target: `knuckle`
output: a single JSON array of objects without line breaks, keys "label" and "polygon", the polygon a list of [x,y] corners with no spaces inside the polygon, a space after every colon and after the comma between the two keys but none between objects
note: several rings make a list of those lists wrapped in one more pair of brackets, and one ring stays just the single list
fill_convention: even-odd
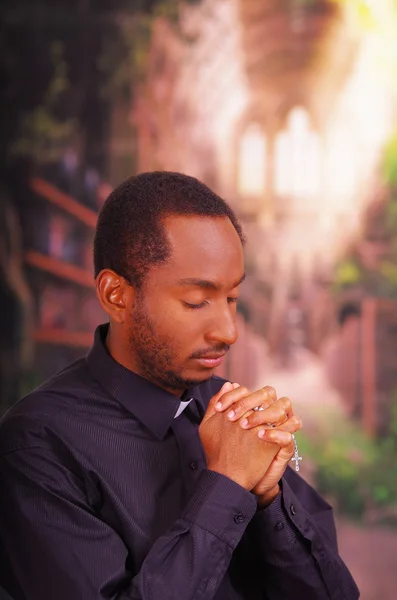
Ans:
[{"label": "knuckle", "polygon": [[251,415],[248,418],[250,425],[254,426],[258,426],[263,424],[263,418],[261,412],[257,411],[253,411]]},{"label": "knuckle", "polygon": [[284,397],[281,399],[281,403],[286,414],[287,414],[290,416],[294,415],[293,414],[293,411],[292,404],[289,398]]},{"label": "knuckle", "polygon": [[270,399],[268,394],[267,393],[264,389],[261,389],[260,392],[260,398],[259,402],[262,407],[267,408],[269,407],[271,403],[271,399]]},{"label": "knuckle", "polygon": [[243,398],[240,398],[236,403],[236,407],[245,406],[246,402],[246,398],[248,393],[248,389],[244,388],[240,391],[244,394]]},{"label": "knuckle", "polygon": [[269,397],[273,400],[277,399],[277,393],[275,389],[271,386],[265,386],[263,389]]},{"label": "knuckle", "polygon": [[291,435],[290,433],[284,431],[283,434],[284,434],[281,438],[281,435],[278,444],[283,448],[286,453],[289,453],[291,448],[293,448],[292,440]]},{"label": "knuckle", "polygon": [[245,399],[241,399],[238,403],[236,407],[237,412],[238,411],[241,411],[245,409],[246,409],[247,405],[247,401]]}]

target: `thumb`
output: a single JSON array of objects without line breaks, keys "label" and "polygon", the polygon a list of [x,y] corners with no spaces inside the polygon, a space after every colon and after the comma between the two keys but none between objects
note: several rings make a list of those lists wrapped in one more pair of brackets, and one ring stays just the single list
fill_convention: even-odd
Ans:
[{"label": "thumb", "polygon": [[223,394],[227,393],[233,389],[233,384],[229,382],[225,382],[221,388],[211,399],[209,403],[205,414],[202,422],[204,422],[217,413],[214,407]]}]

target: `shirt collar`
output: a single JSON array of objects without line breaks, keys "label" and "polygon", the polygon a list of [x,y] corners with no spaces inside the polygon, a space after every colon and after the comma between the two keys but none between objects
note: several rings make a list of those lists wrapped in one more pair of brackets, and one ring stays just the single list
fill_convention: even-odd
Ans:
[{"label": "shirt collar", "polygon": [[97,327],[93,345],[86,357],[88,368],[93,376],[105,390],[139,420],[154,435],[159,439],[163,439],[172,423],[183,411],[193,398],[197,399],[200,406],[205,410],[202,400],[202,396],[197,386],[185,391],[182,396],[182,400],[151,382],[126,368],[113,359],[107,350],[105,343],[109,325],[105,324]]}]

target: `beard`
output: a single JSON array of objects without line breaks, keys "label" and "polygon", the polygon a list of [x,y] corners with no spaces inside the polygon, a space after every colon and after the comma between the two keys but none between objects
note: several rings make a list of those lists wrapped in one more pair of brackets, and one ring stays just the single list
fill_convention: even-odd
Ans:
[{"label": "beard", "polygon": [[132,317],[133,324],[129,336],[129,345],[136,359],[140,375],[159,386],[169,391],[181,391],[199,384],[210,377],[200,378],[189,378],[183,374],[184,366],[177,366],[179,357],[178,349],[172,334],[160,333],[154,322],[150,317],[147,309],[141,300],[135,307]]}]

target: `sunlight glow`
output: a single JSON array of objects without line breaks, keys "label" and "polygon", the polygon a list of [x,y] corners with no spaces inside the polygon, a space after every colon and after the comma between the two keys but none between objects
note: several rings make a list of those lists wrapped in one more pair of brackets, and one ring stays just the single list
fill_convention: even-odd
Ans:
[{"label": "sunlight glow", "polygon": [[320,187],[321,161],[321,143],[319,135],[311,128],[307,111],[297,106],[290,112],[285,130],[279,133],[276,139],[275,158],[275,185],[276,193],[281,196],[288,196],[292,198],[314,198],[319,191]]},{"label": "sunlight glow", "polygon": [[253,123],[245,131],[240,141],[239,148],[238,188],[240,194],[247,196],[260,196],[265,193],[266,183],[266,139],[262,130],[259,124]]}]

